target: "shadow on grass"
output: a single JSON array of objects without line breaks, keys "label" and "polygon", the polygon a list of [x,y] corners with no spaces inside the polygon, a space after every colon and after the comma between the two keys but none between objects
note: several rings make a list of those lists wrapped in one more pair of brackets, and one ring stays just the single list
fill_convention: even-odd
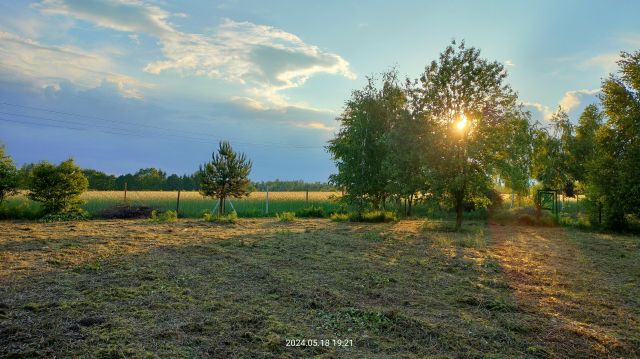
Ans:
[{"label": "shadow on grass", "polygon": [[[286,225],[272,221],[242,221],[239,225],[220,226],[191,221],[162,225],[111,222],[97,223],[103,230],[77,228],[82,234],[61,230],[64,226],[50,226],[47,252],[42,249],[42,238],[5,241],[0,245],[1,255],[29,259],[31,267],[44,262],[41,270],[26,271],[20,276],[3,275],[0,279],[0,356],[61,356],[94,355],[98,357],[300,357],[323,355],[329,357],[458,356],[548,356],[545,346],[536,341],[538,327],[530,325],[531,316],[521,310],[501,265],[490,251],[493,244],[486,227],[473,223],[459,233],[426,229],[420,220],[386,224],[333,223],[326,220],[301,220]],[[330,339],[330,346],[286,347],[286,339]],[[353,347],[334,347],[331,339],[352,339]]]}]

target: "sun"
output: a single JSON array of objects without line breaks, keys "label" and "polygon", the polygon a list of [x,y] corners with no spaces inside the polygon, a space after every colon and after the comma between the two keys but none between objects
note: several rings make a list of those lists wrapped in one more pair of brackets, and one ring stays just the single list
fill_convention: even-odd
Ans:
[{"label": "sun", "polygon": [[465,115],[461,113],[459,121],[456,124],[457,129],[462,130],[467,126],[467,119]]}]

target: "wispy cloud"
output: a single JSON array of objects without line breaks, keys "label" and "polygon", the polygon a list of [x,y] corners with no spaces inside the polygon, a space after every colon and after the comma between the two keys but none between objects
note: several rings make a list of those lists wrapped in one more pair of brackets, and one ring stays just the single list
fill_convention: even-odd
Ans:
[{"label": "wispy cloud", "polygon": [[169,71],[175,71],[185,75],[203,76],[220,79],[244,85],[248,95],[261,98],[272,106],[281,107],[290,105],[289,100],[281,91],[303,85],[310,77],[322,73],[340,75],[353,79],[357,77],[351,70],[348,62],[340,56],[306,43],[296,35],[274,27],[226,19],[210,33],[200,34],[181,32],[168,21],[171,16],[183,16],[183,14],[172,14],[156,6],[137,1],[114,1],[46,0],[37,7],[45,13],[62,15],[91,22],[101,27],[135,34],[144,33],[159,39],[164,59],[151,62],[143,70],[154,75]]},{"label": "wispy cloud", "polygon": [[311,129],[326,131],[333,131],[337,128],[330,126],[329,126],[321,122],[317,122],[314,121],[310,122],[298,122],[294,123],[295,127]]},{"label": "wispy cloud", "polygon": [[615,71],[620,55],[617,51],[614,53],[606,53],[593,56],[586,59],[578,63],[578,66],[584,69],[589,68],[598,67],[604,70],[604,72],[609,73]]},{"label": "wispy cloud", "polygon": [[87,52],[73,47],[47,46],[31,39],[24,38],[8,32],[0,32],[0,69],[5,77],[16,77],[30,81],[41,87],[59,88],[59,81],[69,81],[78,86],[87,88],[98,87],[105,81],[114,84],[124,96],[134,98],[142,98],[140,89],[151,86],[131,77],[115,72],[112,65],[107,56],[97,53]]},{"label": "wispy cloud", "polygon": [[127,1],[123,0],[96,0],[92,1],[80,0],[44,0],[40,3],[33,6],[44,13],[62,15],[90,22],[102,27],[125,32],[143,32],[158,37],[163,37],[176,32],[168,20],[170,13],[156,6],[146,4],[136,0]]},{"label": "wispy cloud", "polygon": [[504,61],[504,65],[508,67],[514,67],[516,66],[511,59],[508,59]]}]

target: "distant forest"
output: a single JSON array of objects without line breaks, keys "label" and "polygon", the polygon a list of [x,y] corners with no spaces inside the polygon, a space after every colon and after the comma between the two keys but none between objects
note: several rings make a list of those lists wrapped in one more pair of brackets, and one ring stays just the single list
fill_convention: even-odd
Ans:
[{"label": "distant forest", "polygon": [[[108,174],[94,169],[84,169],[83,171],[89,182],[89,190],[118,191],[124,190],[125,182],[128,190],[169,191],[183,190],[186,191],[195,191],[199,189],[199,185],[198,172],[183,175],[171,174],[155,168],[141,169],[134,173],[117,176]],[[336,191],[335,187],[323,182],[305,182],[302,180],[293,180],[289,181],[276,179],[277,180],[262,182],[252,182],[255,191],[265,191],[268,189],[275,192],[290,191]],[[27,178],[34,164],[28,164],[23,166],[19,171],[20,183],[20,188],[27,188]]]}]

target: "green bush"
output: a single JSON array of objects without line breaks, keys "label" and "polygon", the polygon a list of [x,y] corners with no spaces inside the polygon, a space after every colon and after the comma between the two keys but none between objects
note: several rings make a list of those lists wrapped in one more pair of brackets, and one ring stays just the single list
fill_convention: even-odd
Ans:
[{"label": "green bush", "polygon": [[4,145],[0,145],[0,205],[9,196],[13,194],[17,191],[19,177],[18,176],[18,172],[14,163],[11,157],[5,154]]},{"label": "green bush", "polygon": [[152,210],[150,220],[156,222],[174,222],[178,219],[176,211],[169,210],[167,211],[160,212],[156,210]]},{"label": "green bush", "polygon": [[277,218],[282,222],[291,222],[295,220],[296,218],[296,214],[293,212],[284,212],[276,214]]},{"label": "green bush", "polygon": [[301,209],[296,212],[296,216],[302,218],[321,218],[325,217],[324,208],[320,207],[311,206],[306,208]]},{"label": "green bush", "polygon": [[217,213],[211,213],[213,212],[207,210],[203,214],[203,219],[208,222],[223,223],[236,223],[238,219],[238,214],[234,211],[230,212],[226,215],[220,215]]},{"label": "green bush", "polygon": [[88,180],[84,175],[81,168],[75,165],[72,159],[69,159],[56,166],[45,161],[38,164],[33,167],[29,180],[29,192],[28,197],[32,200],[42,203],[42,209],[45,214],[77,213],[80,209],[82,202],[80,196],[88,187]]},{"label": "green bush", "polygon": [[396,221],[397,217],[395,213],[390,211],[371,211],[358,214],[354,214],[350,216],[350,220],[356,222],[369,222],[376,223]]},{"label": "green bush", "polygon": [[330,215],[330,220],[336,222],[342,222],[349,221],[350,217],[350,215],[346,213],[334,213]]}]

